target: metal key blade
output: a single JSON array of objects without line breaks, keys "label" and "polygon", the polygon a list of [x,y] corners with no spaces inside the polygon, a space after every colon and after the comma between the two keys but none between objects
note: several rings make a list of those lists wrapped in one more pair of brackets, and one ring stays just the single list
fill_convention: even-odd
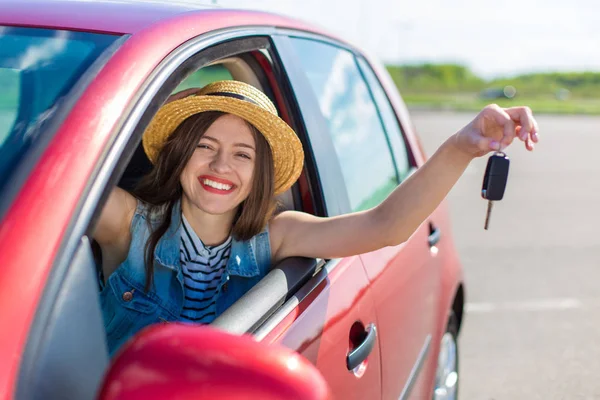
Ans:
[{"label": "metal key blade", "polygon": [[484,227],[485,230],[488,230],[490,218],[493,206],[493,201],[488,201],[488,205],[487,210]]}]

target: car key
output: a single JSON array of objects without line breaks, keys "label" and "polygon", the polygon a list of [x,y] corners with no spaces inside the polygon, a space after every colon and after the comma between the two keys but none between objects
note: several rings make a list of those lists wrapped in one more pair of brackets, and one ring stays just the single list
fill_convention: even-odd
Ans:
[{"label": "car key", "polygon": [[502,152],[495,152],[488,160],[485,172],[481,193],[483,198],[488,200],[488,204],[484,228],[486,231],[489,226],[489,222],[494,201],[502,200],[506,186],[508,176],[510,160],[506,154]]}]

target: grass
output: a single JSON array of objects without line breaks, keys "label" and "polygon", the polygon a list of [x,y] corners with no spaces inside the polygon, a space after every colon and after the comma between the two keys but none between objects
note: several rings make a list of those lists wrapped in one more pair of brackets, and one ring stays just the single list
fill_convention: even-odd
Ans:
[{"label": "grass", "polygon": [[565,100],[559,100],[552,97],[529,97],[523,96],[512,99],[481,99],[476,94],[462,93],[402,93],[403,98],[409,108],[422,108],[442,110],[465,111],[479,111],[488,104],[495,103],[502,107],[509,107],[517,105],[527,105],[536,113],[569,114],[579,114],[600,115],[600,98],[591,99],[589,98],[572,98]]},{"label": "grass", "polygon": [[[600,115],[600,94],[594,90],[600,86],[600,73],[576,74],[545,74],[517,77],[497,85],[475,79],[467,69],[441,65],[432,65],[426,67],[389,67],[392,74],[408,107],[416,109],[421,108],[437,110],[468,111],[480,111],[486,104],[495,103],[503,107],[509,107],[515,105],[527,105],[536,113]],[[470,87],[471,92],[461,92],[447,82],[453,80],[464,83],[467,78],[479,83],[481,87],[496,86],[501,87],[506,84],[514,84],[520,92],[515,99],[482,99],[477,95],[481,89],[463,85],[462,88]],[[19,91],[19,76],[14,70],[0,69],[0,86],[3,90],[0,94],[0,110],[12,110],[18,105]],[[221,64],[203,68],[187,77],[177,88],[175,92],[192,87],[201,87],[210,82],[223,79],[232,79],[230,74]],[[553,82],[559,78],[563,81],[569,77],[587,80],[572,90],[572,97],[562,101],[555,98],[551,93],[555,92]],[[413,76],[403,76],[410,72],[414,74],[420,71],[421,75]],[[462,71],[462,75],[457,73]]]}]

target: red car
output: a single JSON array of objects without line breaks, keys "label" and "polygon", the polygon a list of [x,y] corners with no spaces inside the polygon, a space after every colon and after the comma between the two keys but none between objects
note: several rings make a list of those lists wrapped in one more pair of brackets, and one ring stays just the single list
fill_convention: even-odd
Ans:
[{"label": "red car", "polygon": [[259,87],[275,102],[282,117],[296,130],[307,154],[303,174],[295,186],[281,197],[281,206],[327,217],[368,208],[376,204],[426,160],[401,97],[382,66],[349,43],[298,21],[266,13],[129,1],[4,0],[0,5],[0,312],[3,327],[0,339],[0,399],[242,398],[435,399],[456,399],[458,386],[457,337],[463,315],[464,293],[462,271],[453,243],[446,204],[442,204],[405,244],[353,257],[332,260],[288,259],[274,267],[273,271],[209,326],[157,324],[139,333],[111,361],[108,357],[98,295],[98,248],[89,236],[109,191],[115,184],[129,190],[150,167],[141,148],[141,133],[161,104],[174,92],[221,79],[237,79]]}]

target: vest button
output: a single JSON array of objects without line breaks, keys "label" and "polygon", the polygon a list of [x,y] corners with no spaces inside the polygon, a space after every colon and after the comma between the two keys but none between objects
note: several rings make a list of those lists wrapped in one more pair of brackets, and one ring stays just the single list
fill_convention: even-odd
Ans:
[{"label": "vest button", "polygon": [[131,301],[133,297],[133,293],[129,291],[123,293],[122,298],[125,302],[127,302]]}]

